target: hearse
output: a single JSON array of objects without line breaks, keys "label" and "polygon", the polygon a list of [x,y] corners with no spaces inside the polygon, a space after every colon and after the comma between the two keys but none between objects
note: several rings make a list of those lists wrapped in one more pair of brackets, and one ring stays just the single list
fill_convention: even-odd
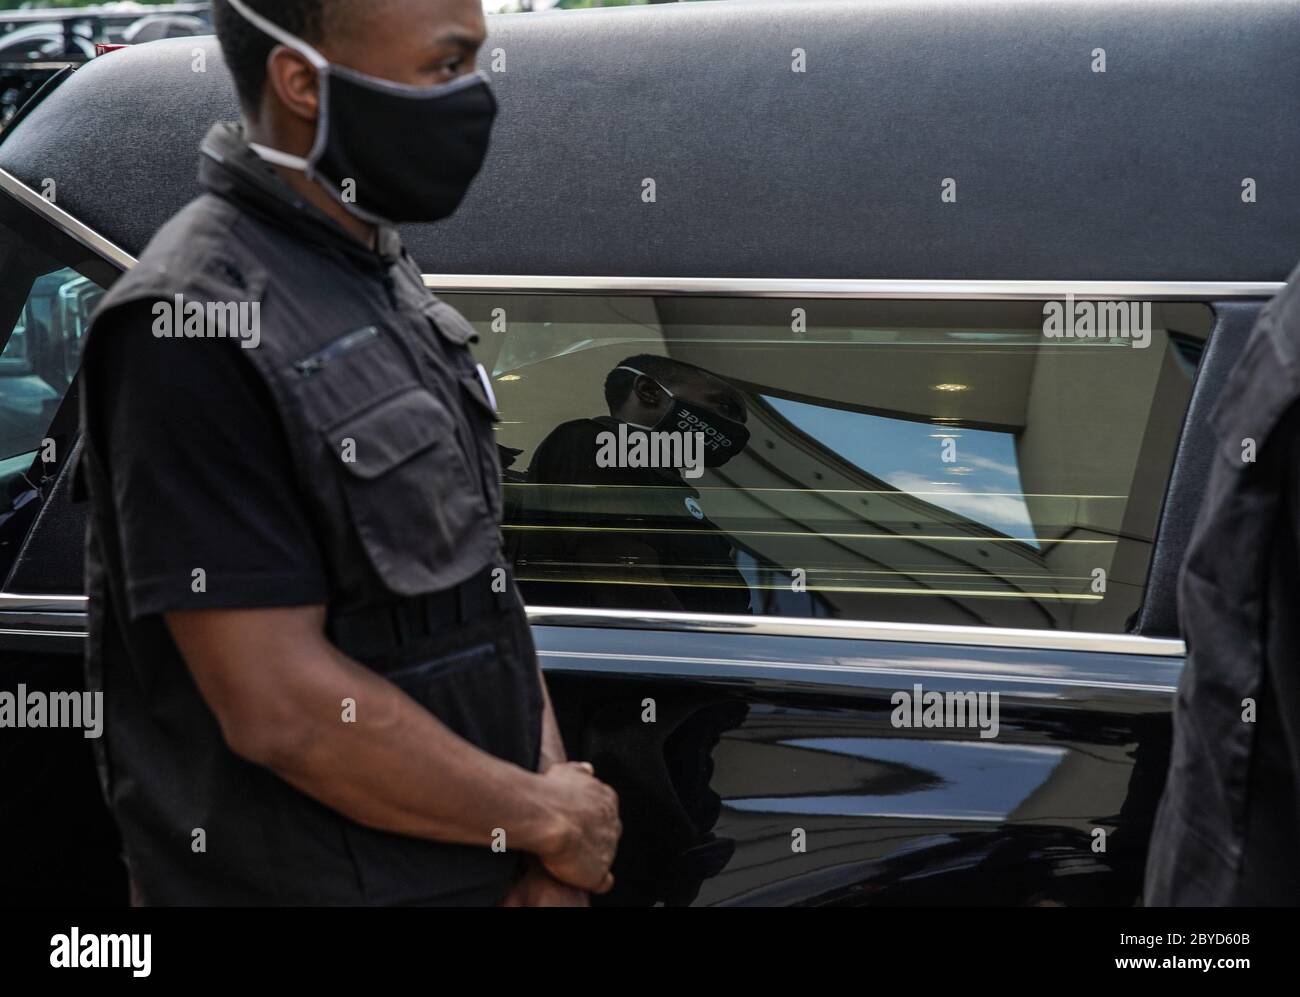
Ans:
[{"label": "hearse", "polygon": [[[1259,313],[1300,257],[1300,114],[1300,2],[1127,0],[1055,3],[884,1],[714,2],[493,17],[482,59],[502,105],[488,166],[455,218],[404,233],[431,289],[474,323],[502,416],[499,432],[509,503],[504,530],[568,746],[619,790],[626,827],[608,905],[1135,904],[1168,758],[1174,689],[1184,660],[1174,587],[1215,444],[1206,418]],[[162,40],[98,57],[46,90],[0,144],[0,486],[0,690],[79,691],[86,615],[82,573],[85,510],[69,494],[77,440],[76,346],[91,309],[168,217],[197,194],[197,148],[209,125],[238,111],[213,38]],[[603,387],[612,370],[638,354],[682,360],[715,372],[744,397],[750,438],[745,450],[691,482],[691,500],[669,509],[651,490],[540,480],[534,455],[557,425],[609,414]],[[5,904],[123,904],[123,863],[81,730],[0,729],[0,830]],[[1045,312],[1064,301],[1149,307],[1143,337],[1044,335]],[[694,530],[713,541],[677,558],[672,538]]]}]

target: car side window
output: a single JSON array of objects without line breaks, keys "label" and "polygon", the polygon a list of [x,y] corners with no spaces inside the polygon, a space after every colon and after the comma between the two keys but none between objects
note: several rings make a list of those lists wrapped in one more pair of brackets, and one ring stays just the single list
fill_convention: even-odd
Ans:
[{"label": "car side window", "polygon": [[7,573],[45,498],[56,473],[69,456],[75,438],[77,377],[83,341],[93,312],[117,271],[30,209],[10,199],[0,198],[0,375],[0,569]]},{"label": "car side window", "polygon": [[[1130,302],[804,300],[473,293],[445,296],[476,325],[502,415],[498,431],[507,492],[506,541],[524,597],[534,606],[768,615],[1122,633],[1140,603],[1164,492],[1201,350],[1212,323],[1209,309],[1199,304]],[[653,467],[653,440],[638,465],[635,430],[702,429],[723,443],[711,466]],[[650,423],[661,396],[679,420]]]}]

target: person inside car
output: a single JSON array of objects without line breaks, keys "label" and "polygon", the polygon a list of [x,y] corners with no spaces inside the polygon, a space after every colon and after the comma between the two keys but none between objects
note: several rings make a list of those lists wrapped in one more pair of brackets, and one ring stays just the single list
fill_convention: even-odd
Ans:
[{"label": "person inside car", "polygon": [[[521,511],[523,521],[534,527],[519,544],[517,556],[526,560],[534,577],[521,583],[530,602],[538,605],[622,608],[704,613],[749,614],[751,596],[727,536],[708,515],[709,499],[692,484],[706,467],[721,467],[744,449],[749,439],[744,395],[719,375],[675,358],[644,354],[628,358],[608,373],[604,388],[609,414],[566,422],[553,430],[535,451],[528,471],[529,501]],[[641,434],[666,440],[669,460],[637,459],[632,450]],[[585,565],[582,577],[542,579],[552,564]],[[555,529],[576,519],[587,528],[579,535]],[[704,442],[698,455],[689,446],[671,447],[698,437]]]}]

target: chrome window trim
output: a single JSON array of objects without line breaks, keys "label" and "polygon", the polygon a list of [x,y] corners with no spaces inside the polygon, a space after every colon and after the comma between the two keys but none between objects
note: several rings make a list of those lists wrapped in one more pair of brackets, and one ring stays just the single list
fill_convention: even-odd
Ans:
[{"label": "chrome window trim", "polygon": [[[543,649],[538,652],[540,658],[554,661],[557,666],[579,671],[617,672],[620,667],[640,673],[649,671],[685,677],[704,671],[707,675],[762,680],[797,674],[799,681],[837,685],[849,680],[869,681],[876,676],[886,676],[892,681],[902,678],[947,680],[954,678],[954,671],[913,666],[910,662],[841,659],[834,662],[788,661],[742,658],[707,658],[636,653],[615,653]],[[1136,682],[1094,677],[1085,678],[1000,672],[980,672],[964,668],[959,672],[961,681],[1001,686],[1048,687],[1054,689],[1079,689],[1168,694],[1176,692],[1175,683]]]},{"label": "chrome window trim", "polygon": [[1150,300],[1219,300],[1243,298],[1269,299],[1285,286],[1279,282],[999,280],[860,280],[560,276],[502,276],[425,274],[425,285],[438,293],[478,293],[491,291],[515,294],[674,295],[811,298],[954,300],[1050,300],[1072,295],[1076,299],[1103,300],[1135,299]]},{"label": "chrome window trim", "polygon": [[88,599],[84,596],[33,596],[0,594],[0,635],[13,635],[63,637],[85,637],[88,629]]},{"label": "chrome window trim", "polygon": [[[1128,635],[968,626],[939,626],[847,620],[740,616],[532,606],[526,608],[532,626],[573,627],[825,638],[885,642],[1177,657],[1185,655],[1185,645],[1181,640]],[[0,632],[85,637],[87,625],[87,598],[83,596],[36,596],[4,593],[0,595]]]},{"label": "chrome window trim", "polygon": [[1185,646],[1182,640],[1130,635],[970,626],[896,623],[836,619],[606,610],[532,606],[526,608],[531,625],[746,634],[769,636],[812,637],[887,642],[1091,652],[1132,655],[1185,656]]},{"label": "chrome window trim", "polygon": [[137,262],[129,253],[50,201],[5,170],[0,169],[0,189],[12,195],[21,203],[35,211],[54,224],[57,228],[109,262],[125,270],[129,269]]}]

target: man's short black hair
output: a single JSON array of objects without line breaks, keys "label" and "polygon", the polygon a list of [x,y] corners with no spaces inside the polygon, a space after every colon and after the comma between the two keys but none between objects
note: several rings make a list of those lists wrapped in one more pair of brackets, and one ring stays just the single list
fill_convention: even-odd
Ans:
[{"label": "man's short black hair", "polygon": [[[254,114],[260,106],[267,78],[266,67],[269,54],[279,43],[244,18],[224,0],[215,0],[214,11],[216,33],[245,113]],[[315,46],[324,41],[338,0],[244,0],[245,5],[291,34]]]},{"label": "man's short black hair", "polygon": [[[673,392],[685,379],[698,376],[716,381],[723,381],[717,375],[705,369],[683,361],[658,355],[643,354],[627,358],[620,363],[619,367],[631,367],[656,380],[662,386]],[[605,399],[611,413],[617,412],[629,398],[637,375],[625,369],[615,368],[607,377],[604,388]]]}]

